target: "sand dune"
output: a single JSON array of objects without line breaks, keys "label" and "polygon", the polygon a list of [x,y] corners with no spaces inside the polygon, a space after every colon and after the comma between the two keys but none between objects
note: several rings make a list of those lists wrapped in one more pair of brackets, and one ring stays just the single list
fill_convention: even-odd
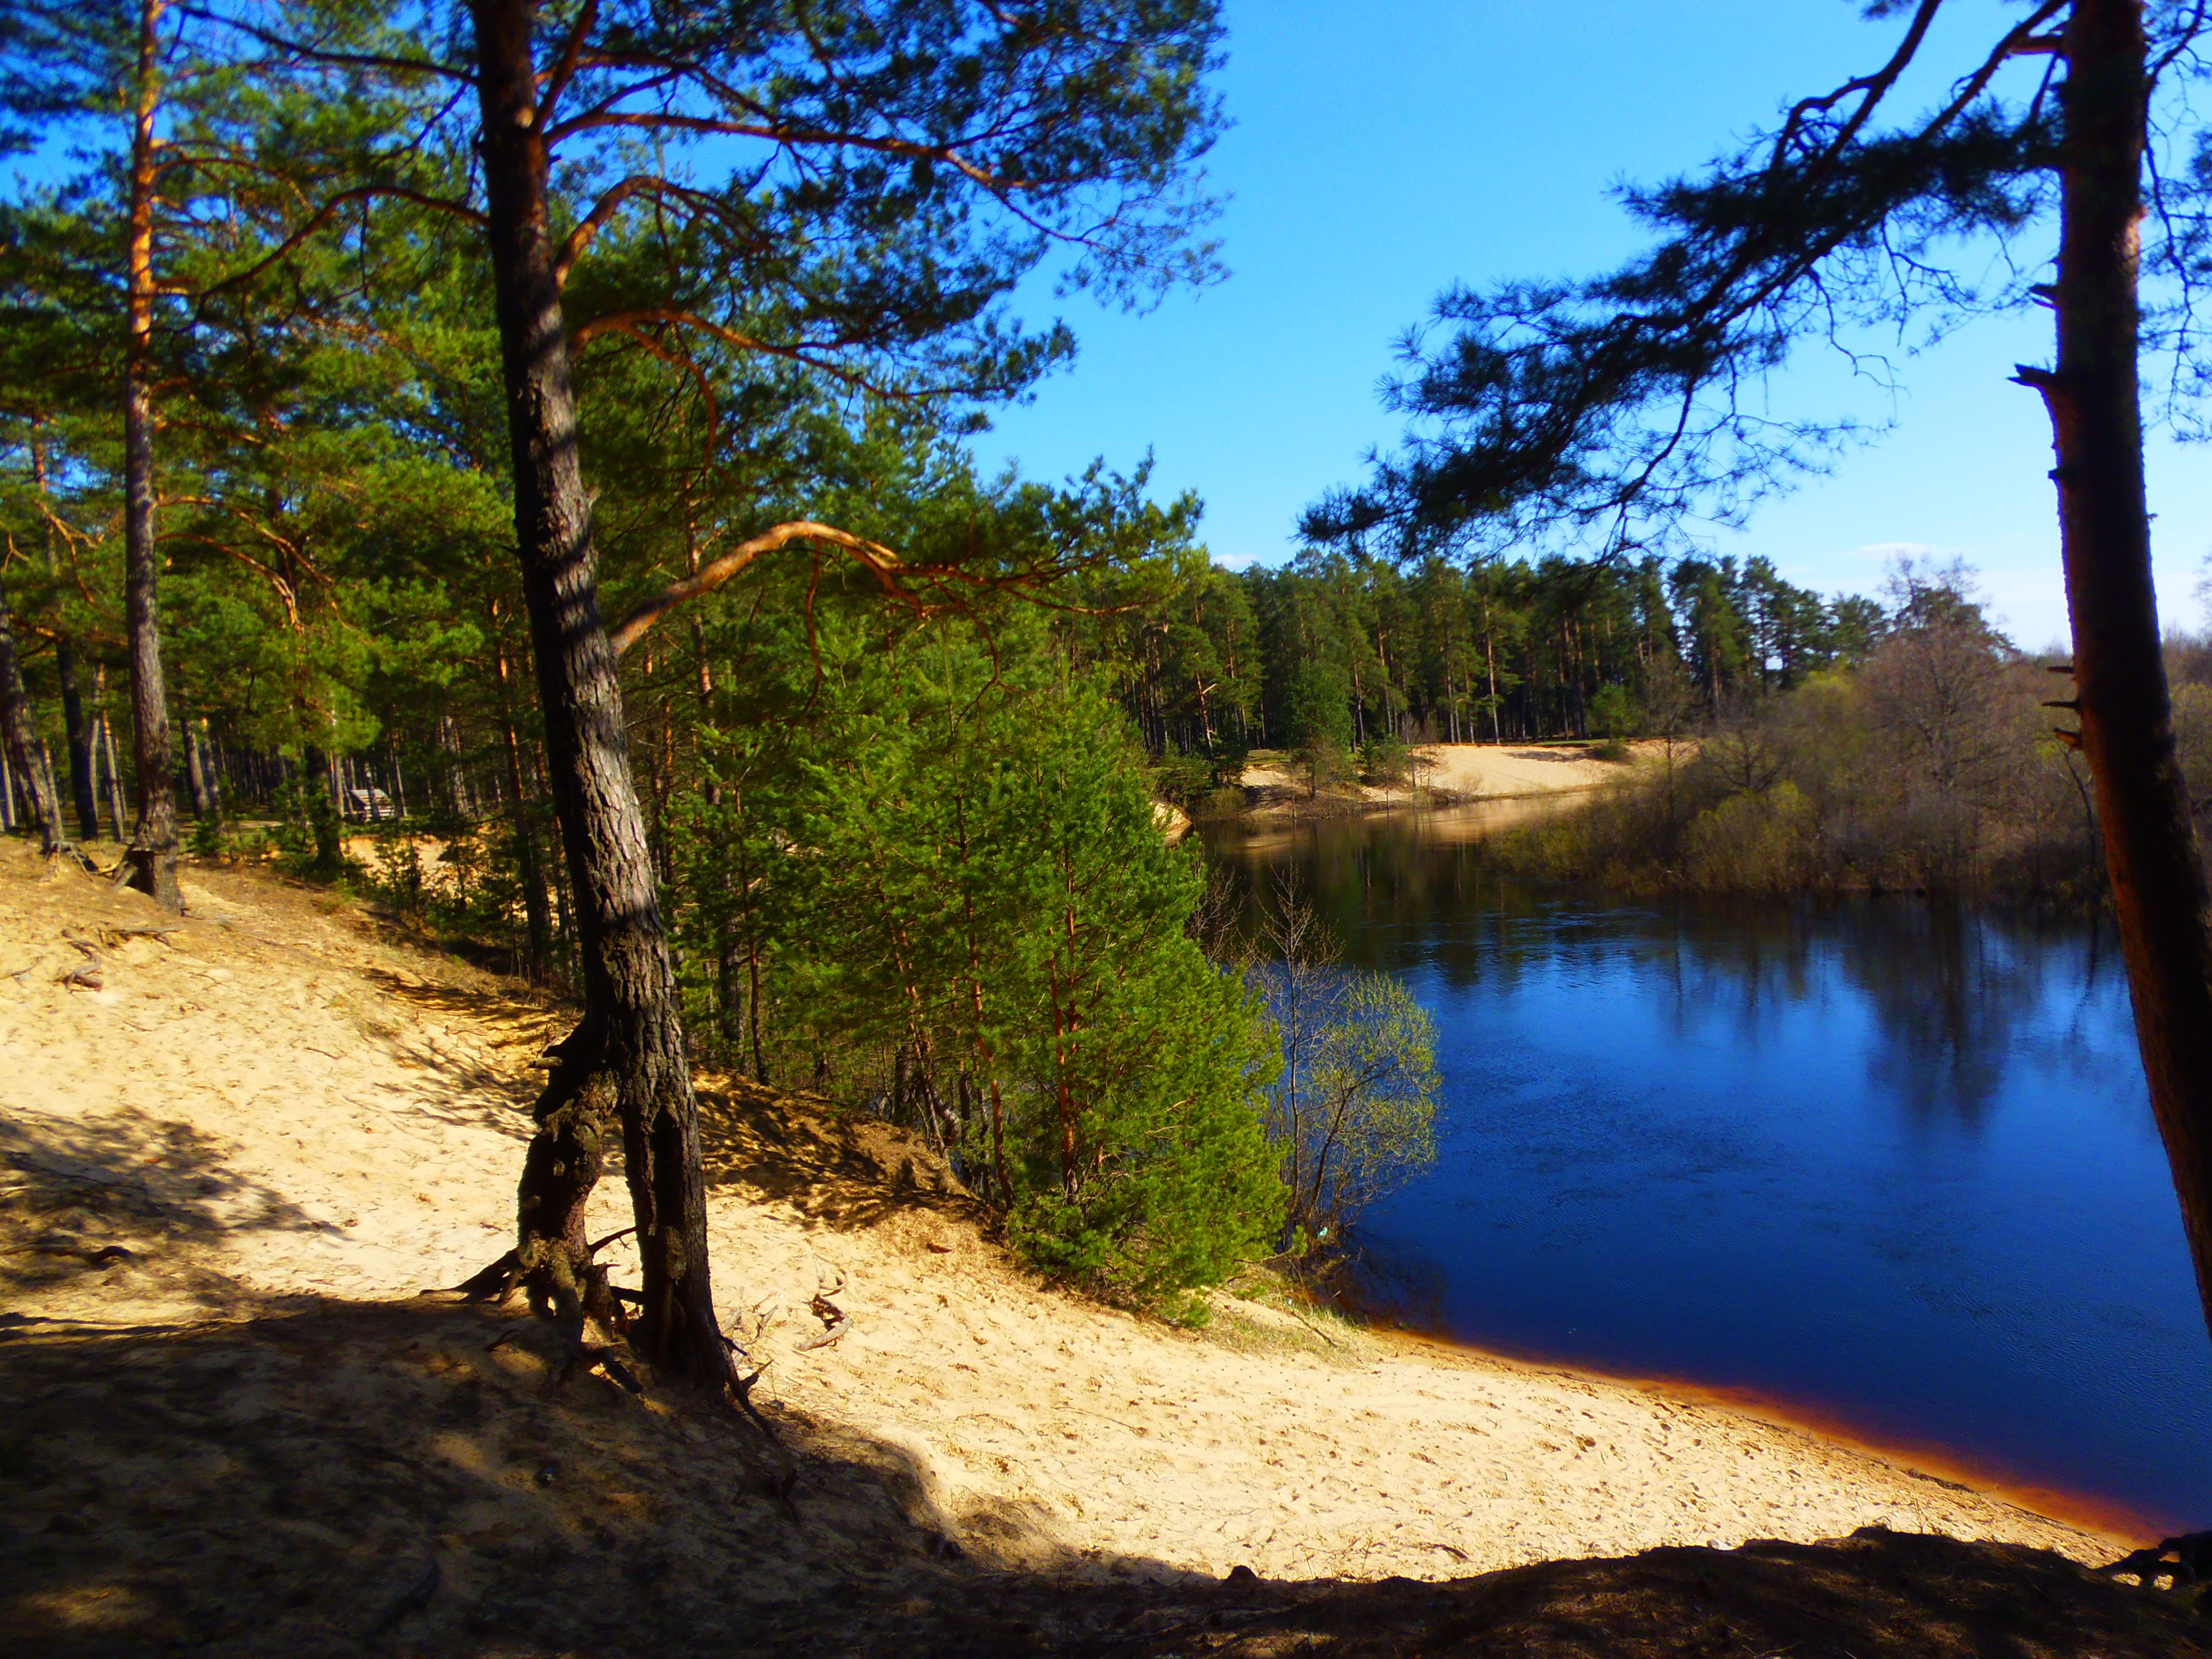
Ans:
[{"label": "sand dune", "polygon": [[[2043,1546],[2085,1561],[2111,1559],[2118,1540],[1796,1428],[1664,1391],[1335,1328],[1227,1296],[1210,1331],[1178,1331],[1046,1288],[1007,1261],[938,1162],[889,1127],[710,1077],[706,1084],[718,1291],[726,1318],[771,1365],[760,1399],[896,1450],[927,1509],[971,1551],[1036,1565],[1146,1561],[1215,1577],[1242,1565],[1270,1577],[1441,1578],[1560,1556],[1614,1555],[1658,1545],[1833,1538],[1869,1524]],[[143,900],[68,870],[51,875],[14,842],[0,848],[0,1207],[14,1227],[7,1303],[41,1316],[112,1325],[231,1317],[273,1297],[397,1298],[458,1281],[503,1249],[539,1052],[564,1029],[559,1011],[495,978],[386,939],[347,905],[264,873],[199,868],[187,876],[188,916],[159,936],[129,930],[168,925]],[[833,1347],[802,1351],[811,1292],[839,1280],[853,1332]],[[623,1185],[611,1178],[597,1202],[609,1232],[628,1221]],[[73,1194],[30,1215],[9,1205],[60,1182]]]},{"label": "sand dune", "polygon": [[[1271,761],[1249,766],[1241,776],[1250,813],[1260,816],[1412,805],[1440,801],[1533,799],[1590,792],[1626,776],[1632,765],[1658,763],[1664,757],[1666,745],[1654,739],[1630,744],[1630,762],[1595,760],[1585,749],[1530,744],[1462,744],[1420,745],[1412,751],[1420,764],[1417,780],[1404,786],[1346,785],[1318,799],[1309,797],[1304,781],[1288,761]],[[1681,764],[1693,753],[1692,744],[1676,743],[1675,762]]]}]

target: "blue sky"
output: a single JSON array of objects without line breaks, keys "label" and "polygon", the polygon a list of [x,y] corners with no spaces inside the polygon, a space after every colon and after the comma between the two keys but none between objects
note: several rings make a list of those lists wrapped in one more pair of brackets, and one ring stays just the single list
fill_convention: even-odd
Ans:
[{"label": "blue sky", "polygon": [[[1396,435],[1374,394],[1395,339],[1451,281],[1588,273],[1633,252],[1639,238],[1607,187],[1688,168],[1771,115],[1784,98],[1824,88],[1886,57],[1898,25],[1863,23],[1850,0],[1706,0],[1668,6],[1615,0],[1370,0],[1357,7],[1306,0],[1228,0],[1229,64],[1218,82],[1235,125],[1207,159],[1213,183],[1232,198],[1219,225],[1229,280],[1133,318],[1073,300],[1061,308],[1083,339],[1079,360],[978,441],[981,457],[1049,478],[1076,472],[1097,456],[1124,470],[1152,451],[1156,494],[1195,489],[1207,504],[1204,533],[1216,559],[1234,567],[1288,557],[1298,511],[1333,485],[1358,480],[1364,453]],[[1715,551],[1765,555],[1791,580],[1823,590],[1875,591],[1893,550],[1916,550],[1975,564],[1994,610],[2030,647],[2064,637],[2047,426],[2035,396],[2008,380],[2014,362],[2049,360],[2048,320],[2030,316],[1981,320],[1932,349],[1898,362],[1905,390],[1887,436],[1757,514],[1743,532],[1710,534]],[[2169,627],[2204,623],[2197,586],[2212,538],[2212,451],[2160,436],[2149,453],[2162,613]],[[1893,409],[1816,351],[1776,387],[1784,407],[1884,417]],[[1959,0],[1959,16],[1932,44],[1946,79],[2016,6]],[[1022,301],[1032,317],[1057,308],[1042,280]]]}]

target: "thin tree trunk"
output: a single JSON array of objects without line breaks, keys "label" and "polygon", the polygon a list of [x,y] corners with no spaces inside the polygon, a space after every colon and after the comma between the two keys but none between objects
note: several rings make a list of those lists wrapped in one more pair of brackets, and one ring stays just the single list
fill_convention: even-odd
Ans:
[{"label": "thin tree trunk", "polygon": [[2075,0],[2064,35],[2066,149],[2062,175],[2062,238],[2055,295],[2058,350],[2055,370],[2022,369],[2021,378],[2042,392],[2052,422],[2081,744],[2095,783],[2099,819],[2150,1098],[2170,1164],[2209,1323],[2212,1322],[2212,913],[2177,750],[2153,586],[2139,404],[2137,264],[2147,96],[2146,52],[2140,0]]},{"label": "thin tree trunk", "polygon": [[520,741],[508,696],[510,667],[503,647],[495,653],[501,690],[501,725],[507,769],[509,803],[528,938],[528,975],[533,982],[543,982],[550,969],[551,932],[549,900],[544,875],[539,865],[534,828],[531,823]]},{"label": "thin tree trunk", "polygon": [[187,775],[196,820],[210,821],[215,814],[207,766],[196,722],[188,720],[185,726]]},{"label": "thin tree trunk", "polygon": [[40,831],[42,851],[49,856],[58,854],[67,843],[59,801],[37,737],[19,665],[5,588],[0,588],[0,734]]},{"label": "thin tree trunk", "polygon": [[95,840],[99,836],[98,808],[94,781],[91,730],[86,718],[76,670],[74,646],[65,638],[57,640],[57,672],[63,707],[71,794],[81,839]]},{"label": "thin tree trunk", "polygon": [[[79,826],[80,838],[87,841],[98,839],[99,827],[91,733],[86,720],[77,676],[74,646],[65,635],[56,635],[57,673],[63,706],[72,799]],[[48,493],[44,440],[33,435],[30,447],[34,486],[43,505]],[[44,526],[45,563],[50,578],[58,574],[53,525],[49,520]]]},{"label": "thin tree trunk", "polygon": [[211,817],[220,820],[224,810],[224,767],[220,746],[210,743],[209,737],[209,723],[204,717],[198,724],[200,752],[204,769],[204,779]]},{"label": "thin tree trunk", "polygon": [[[127,828],[116,746],[113,738],[112,723],[104,708],[98,717],[100,750],[105,770],[107,803],[115,839],[119,845],[127,839]],[[100,686],[100,694],[104,702],[105,688]]]},{"label": "thin tree trunk", "polygon": [[644,1274],[637,1343],[665,1373],[704,1380],[732,1375],[712,1298],[702,1151],[671,960],[630,766],[616,664],[599,612],[589,504],[580,477],[565,328],[552,253],[548,155],[541,136],[530,0],[472,0],[491,262],[513,453],[516,527],[544,710],[549,775],[563,837],[582,949],[586,1015],[569,1041],[574,1073],[548,1084],[520,1193],[520,1258],[544,1289],[555,1291],[587,1267],[579,1253],[583,1203],[598,1173],[609,1113],[618,1118]]},{"label": "thin tree trunk", "polygon": [[141,0],[134,125],[131,161],[127,276],[128,331],[125,367],[125,520],[127,613],[137,775],[137,819],[124,858],[129,882],[170,912],[182,909],[176,871],[178,847],[171,738],[159,635],[158,555],[155,542],[154,418],[149,384],[155,287],[152,259],[154,202],[158,181],[159,30],[167,0]]}]

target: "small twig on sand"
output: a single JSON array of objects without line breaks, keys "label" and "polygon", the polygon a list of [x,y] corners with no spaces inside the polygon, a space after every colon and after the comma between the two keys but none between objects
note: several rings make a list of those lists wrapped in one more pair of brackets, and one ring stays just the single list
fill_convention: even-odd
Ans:
[{"label": "small twig on sand", "polygon": [[[852,1328],[851,1317],[830,1300],[827,1295],[817,1291],[811,1299],[809,1308],[815,1316],[822,1321],[825,1328],[819,1335],[795,1343],[794,1347],[802,1352],[828,1347],[842,1340]],[[839,1275],[839,1285],[843,1285],[844,1279],[842,1271]]]},{"label": "small twig on sand", "polygon": [[1285,1311],[1311,1332],[1333,1346],[1345,1348],[1347,1345],[1306,1319],[1293,1307],[1285,1306]]}]

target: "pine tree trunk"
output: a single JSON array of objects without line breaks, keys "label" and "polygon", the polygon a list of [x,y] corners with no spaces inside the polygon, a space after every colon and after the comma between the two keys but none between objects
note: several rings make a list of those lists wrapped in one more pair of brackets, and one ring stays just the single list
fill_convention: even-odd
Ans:
[{"label": "pine tree trunk", "polygon": [[2209,1322],[2212,1322],[2212,911],[2178,756],[2153,586],[2139,403],[2137,264],[2147,96],[2146,52],[2140,0],[2076,0],[2067,27],[2061,246],[2055,295],[2058,349],[2055,370],[2021,373],[2043,393],[2052,422],[2081,747],[2094,776],[2103,843],[2151,1102],[2168,1157]]},{"label": "pine tree trunk", "polygon": [[125,518],[126,605],[137,771],[137,819],[125,855],[130,884],[147,893],[166,910],[182,909],[176,871],[178,850],[171,738],[159,634],[158,553],[155,542],[154,418],[149,386],[155,289],[152,262],[153,208],[159,176],[155,120],[159,101],[159,30],[166,0],[141,0],[135,118],[131,163],[127,281],[128,322],[125,375]]},{"label": "pine tree trunk", "polygon": [[50,857],[62,851],[67,841],[52,775],[38,742],[17,656],[9,605],[4,588],[0,588],[0,737],[40,830],[42,851]]},{"label": "pine tree trunk", "polygon": [[69,754],[72,800],[82,840],[95,840],[99,835],[99,817],[94,773],[92,731],[85,715],[72,645],[65,638],[57,641],[57,671],[63,705],[66,744]]},{"label": "pine tree trunk", "polygon": [[209,772],[196,722],[187,720],[185,726],[187,779],[192,798],[195,819],[204,822],[216,817]]},{"label": "pine tree trunk", "polygon": [[[108,810],[117,842],[120,844],[127,840],[127,824],[116,748],[110,720],[103,708],[98,717],[98,735],[100,751],[105,771]],[[100,692],[104,701],[105,689],[103,684]]]},{"label": "pine tree trunk", "polygon": [[[72,800],[82,840],[97,840],[100,832],[94,781],[91,731],[85,719],[73,645],[65,635],[56,637],[57,676],[63,705],[66,744],[69,753]],[[34,486],[43,506],[48,492],[44,440],[33,436],[30,447]],[[45,562],[50,578],[58,574],[53,526],[49,520],[44,531]]]},{"label": "pine tree trunk", "polygon": [[615,661],[599,617],[589,508],[576,453],[575,414],[558,283],[554,274],[548,155],[540,136],[531,0],[472,0],[492,270],[513,453],[516,526],[544,714],[549,777],[562,836],[581,947],[586,1014],[538,1108],[541,1127],[531,1147],[520,1196],[520,1258],[542,1286],[556,1291],[584,1269],[576,1249],[583,1200],[611,1114],[619,1122],[644,1273],[637,1346],[665,1373],[702,1380],[730,1374],[712,1301],[701,1146],[671,961],[631,769]]}]

